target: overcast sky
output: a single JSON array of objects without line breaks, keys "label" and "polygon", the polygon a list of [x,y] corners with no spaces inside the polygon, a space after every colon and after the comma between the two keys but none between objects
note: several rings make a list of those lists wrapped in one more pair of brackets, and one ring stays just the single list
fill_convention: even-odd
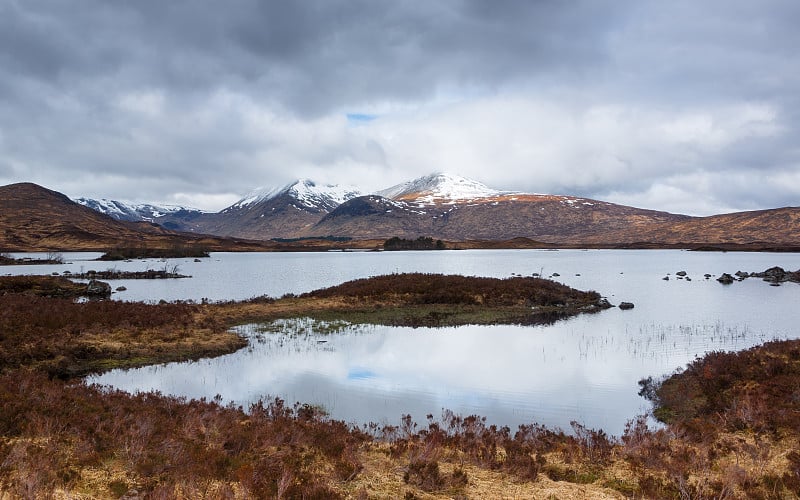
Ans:
[{"label": "overcast sky", "polygon": [[218,211],[256,187],[280,185],[300,177],[376,190],[439,170],[470,177],[498,189],[577,195],[648,208],[698,215],[800,204],[800,2],[793,0],[573,0],[478,1],[424,0],[212,1],[0,0],[0,185],[28,180],[69,195],[179,204]]}]

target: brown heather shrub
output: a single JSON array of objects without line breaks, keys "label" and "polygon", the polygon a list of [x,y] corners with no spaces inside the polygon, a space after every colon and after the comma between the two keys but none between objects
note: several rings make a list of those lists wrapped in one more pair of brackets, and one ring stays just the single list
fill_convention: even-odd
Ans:
[{"label": "brown heather shrub", "polygon": [[406,302],[420,304],[449,304],[499,306],[541,305],[550,306],[577,303],[593,303],[601,297],[595,292],[584,292],[575,290],[554,281],[529,277],[516,277],[504,279],[416,273],[379,276],[356,280],[332,287],[303,294],[302,297],[313,297],[324,298],[338,296],[390,301],[398,298]]},{"label": "brown heather shrub", "polygon": [[643,394],[650,397],[655,407],[654,414],[665,422],[677,424],[698,438],[715,434],[705,422],[711,422],[713,428],[727,431],[748,430],[774,433],[781,429],[800,430],[800,340],[772,341],[741,352],[712,352],[689,364],[686,369],[660,382],[644,381],[640,383],[653,386],[643,390]]},{"label": "brown heather shrub", "polygon": [[[547,461],[544,455],[555,454],[573,465],[576,469],[591,470],[601,467],[610,459],[611,451],[617,442],[600,431],[593,431],[573,422],[574,435],[569,435],[558,429],[552,430],[538,424],[522,425],[512,436],[509,428],[485,424],[485,418],[474,415],[463,417],[445,409],[440,422],[428,415],[428,426],[420,430],[407,414],[399,427],[384,427],[383,438],[390,442],[392,456],[397,459],[405,457],[408,461],[405,481],[427,491],[456,487],[460,484],[467,484],[463,469],[457,468],[451,477],[441,477],[438,471],[438,461],[444,458],[456,459],[483,468],[507,473],[526,481],[534,481],[546,467]],[[560,477],[556,479],[578,482],[581,478],[576,472],[571,476]]]},{"label": "brown heather shrub", "polygon": [[301,406],[288,407],[280,400],[255,404],[248,413],[237,407],[220,405],[217,401],[188,400],[150,393],[133,395],[86,385],[82,383],[51,380],[42,374],[22,369],[0,376],[0,479],[0,489],[25,497],[47,497],[56,488],[70,489],[78,484],[81,467],[100,467],[113,461],[125,471],[126,485],[114,484],[117,490],[129,485],[154,497],[173,497],[176,491],[199,491],[212,482],[239,486],[257,498],[338,498],[339,494],[329,486],[353,477],[361,465],[355,460],[357,447],[367,439],[366,435],[340,422],[329,420],[320,414],[301,413]]},{"label": "brown heather shrub", "polygon": [[[0,294],[0,371],[21,366],[42,366],[53,376],[67,377],[82,374],[94,360],[130,358],[129,349],[125,345],[146,335],[155,335],[162,341],[174,342],[190,336],[201,329],[224,333],[224,324],[211,318],[195,324],[195,315],[200,306],[182,303],[149,304],[111,301],[97,301],[77,303],[70,299],[41,297],[24,294]],[[140,342],[139,350],[151,348],[149,342]]]},{"label": "brown heather shrub", "polygon": [[[774,443],[784,441],[798,442],[800,438],[800,340],[770,342],[741,352],[713,352],[689,364],[686,369],[660,381],[649,379],[641,381],[642,394],[653,401],[655,415],[668,425],[663,429],[649,430],[643,417],[629,423],[623,436],[624,456],[636,472],[642,493],[654,497],[707,498],[788,498],[800,496],[800,454],[793,450],[786,456],[788,468],[777,474],[770,462],[775,459]],[[740,463],[748,464],[746,470]]]}]

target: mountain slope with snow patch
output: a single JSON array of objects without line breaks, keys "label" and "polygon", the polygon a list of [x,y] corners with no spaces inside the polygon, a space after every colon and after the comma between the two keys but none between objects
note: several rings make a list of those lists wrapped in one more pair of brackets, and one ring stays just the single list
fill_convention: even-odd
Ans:
[{"label": "mountain slope with snow patch", "polygon": [[398,201],[404,201],[427,205],[439,203],[453,203],[496,196],[511,193],[496,190],[488,187],[480,182],[455,175],[444,173],[436,173],[403,183],[375,193],[380,196]]}]

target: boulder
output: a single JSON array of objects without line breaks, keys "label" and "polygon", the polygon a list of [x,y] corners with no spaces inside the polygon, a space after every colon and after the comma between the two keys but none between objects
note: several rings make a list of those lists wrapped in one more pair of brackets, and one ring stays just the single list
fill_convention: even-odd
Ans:
[{"label": "boulder", "polygon": [[618,307],[622,310],[627,310],[632,309],[634,308],[634,304],[630,302],[621,302]]},{"label": "boulder", "polygon": [[766,270],[762,273],[759,273],[764,280],[770,282],[779,283],[787,280],[787,274],[785,270],[780,267],[776,266]]},{"label": "boulder", "polygon": [[723,284],[731,284],[735,281],[732,275],[731,275],[727,273],[723,273],[718,279],[717,277],[717,281]]},{"label": "boulder", "polygon": [[97,280],[91,279],[88,284],[86,291],[86,295],[92,297],[108,297],[111,295],[112,289],[108,283]]},{"label": "boulder", "polygon": [[606,299],[608,298],[602,297],[597,303],[597,307],[601,308],[602,309],[607,309],[613,307],[613,305]]},{"label": "boulder", "polygon": [[675,274],[678,276],[679,276],[683,277],[687,275],[687,272],[685,271],[680,271]]}]

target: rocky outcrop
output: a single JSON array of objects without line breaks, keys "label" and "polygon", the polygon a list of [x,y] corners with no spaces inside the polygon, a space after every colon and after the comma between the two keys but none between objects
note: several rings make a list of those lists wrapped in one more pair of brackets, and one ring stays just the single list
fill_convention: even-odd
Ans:
[{"label": "rocky outcrop", "polygon": [[776,283],[791,282],[800,283],[800,271],[791,272],[787,271],[780,267],[776,266],[759,273],[751,273],[750,276],[762,278],[765,281],[772,283]]},{"label": "rocky outcrop", "polygon": [[87,286],[86,291],[86,295],[93,298],[97,298],[110,297],[112,290],[111,286],[108,283],[96,280],[90,280]]},{"label": "rocky outcrop", "polygon": [[786,282],[791,282],[800,283],[800,270],[792,272],[784,270],[783,268],[776,266],[761,272],[749,272],[737,271],[733,276],[727,273],[722,274],[717,280],[721,283],[726,284],[730,284],[737,280],[742,281],[748,278],[761,278],[765,281],[773,285],[777,285]]}]

